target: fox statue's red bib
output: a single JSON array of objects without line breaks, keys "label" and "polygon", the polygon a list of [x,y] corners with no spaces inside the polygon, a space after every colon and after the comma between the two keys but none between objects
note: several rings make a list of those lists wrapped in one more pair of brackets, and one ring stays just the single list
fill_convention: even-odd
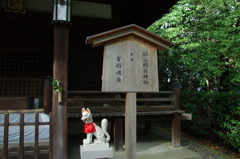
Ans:
[{"label": "fox statue's red bib", "polygon": [[[101,126],[102,127],[100,127],[93,122],[93,120],[91,112],[89,108],[86,109],[82,108],[82,116],[81,120],[86,123],[84,125],[84,130],[83,130],[87,135],[86,139],[83,140],[83,145],[86,145],[94,143],[94,144],[101,143],[108,143],[110,140],[110,136],[107,131],[108,122],[107,119],[102,119]],[[93,143],[92,138],[93,134],[96,138]]]}]

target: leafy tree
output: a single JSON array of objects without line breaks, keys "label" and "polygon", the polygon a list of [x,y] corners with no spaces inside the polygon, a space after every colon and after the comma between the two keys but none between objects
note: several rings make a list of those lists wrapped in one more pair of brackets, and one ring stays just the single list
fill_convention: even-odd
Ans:
[{"label": "leafy tree", "polygon": [[166,52],[159,53],[159,62],[160,78],[162,78],[160,84],[161,87],[169,88],[169,81],[176,76],[180,79],[182,85],[182,89],[189,90],[195,90],[200,88],[207,91],[213,91],[214,89],[226,91],[233,90],[240,90],[240,59],[239,55],[240,49],[240,38],[239,34],[240,26],[240,3],[236,0],[181,0],[171,9],[169,13],[165,15],[159,20],[152,24],[148,29],[152,32],[161,36],[175,43],[175,46],[171,48]]}]

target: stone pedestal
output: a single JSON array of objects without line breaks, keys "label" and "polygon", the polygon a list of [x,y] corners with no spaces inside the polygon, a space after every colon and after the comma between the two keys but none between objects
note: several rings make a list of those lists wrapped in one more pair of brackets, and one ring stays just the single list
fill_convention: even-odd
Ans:
[{"label": "stone pedestal", "polygon": [[81,159],[103,159],[113,157],[113,148],[101,148],[96,146],[94,150],[93,148],[89,149],[88,145],[87,147],[82,145],[80,145],[80,153]]}]

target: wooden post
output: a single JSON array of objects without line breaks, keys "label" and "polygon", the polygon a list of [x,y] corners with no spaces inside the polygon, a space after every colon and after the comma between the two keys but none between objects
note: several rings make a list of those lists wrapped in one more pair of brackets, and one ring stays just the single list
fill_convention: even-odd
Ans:
[{"label": "wooden post", "polygon": [[181,146],[180,140],[181,138],[180,139],[181,129],[180,131],[181,127],[181,116],[177,114],[175,114],[172,124],[172,147],[176,148]]},{"label": "wooden post", "polygon": [[60,85],[61,85],[63,89],[62,96],[62,101],[61,105],[59,105],[58,96],[58,92],[54,91],[53,92],[53,106],[52,110],[53,116],[52,129],[53,136],[52,134],[53,140],[53,159],[66,159],[68,158],[68,154],[67,131],[67,95],[68,85],[67,87],[68,79],[68,59],[69,37],[69,28],[68,24],[57,23],[55,24],[54,25],[54,43],[53,74],[53,78],[60,81]]},{"label": "wooden post", "polygon": [[4,136],[3,151],[3,159],[7,159],[8,157],[8,141],[9,127],[9,113],[5,113],[4,116]]},{"label": "wooden post", "polygon": [[34,159],[38,159],[39,157],[39,114],[37,111],[35,114],[35,146],[34,150],[35,148],[34,152],[35,151],[34,155]]},{"label": "wooden post", "polygon": [[174,95],[176,100],[175,101],[175,110],[180,110],[180,85],[178,79],[175,79],[173,87]]},{"label": "wooden post", "polygon": [[19,139],[19,159],[24,159],[24,114],[22,111],[20,114],[20,124]]},{"label": "wooden post", "polygon": [[44,92],[44,112],[45,114],[49,114],[51,112],[52,100],[52,79],[49,78],[51,77],[46,77],[45,81]]},{"label": "wooden post", "polygon": [[136,159],[136,128],[136,93],[126,93],[125,102],[125,159]]},{"label": "wooden post", "polygon": [[115,118],[114,129],[114,145],[115,151],[122,151],[123,149],[123,118],[121,117],[117,117]]},{"label": "wooden post", "polygon": [[[180,139],[181,141],[180,135],[181,137],[181,116],[177,114],[175,114],[172,124],[172,147],[177,148],[175,147],[179,147],[181,146]],[[180,87],[179,83],[177,79],[175,79],[174,86],[173,86],[175,98],[175,110],[180,110]]]},{"label": "wooden post", "polygon": [[49,115],[50,119],[50,121],[49,125],[50,123],[49,127],[50,125],[49,134],[49,159],[53,159],[53,136],[52,138],[53,134],[53,118],[52,113],[51,111]]}]

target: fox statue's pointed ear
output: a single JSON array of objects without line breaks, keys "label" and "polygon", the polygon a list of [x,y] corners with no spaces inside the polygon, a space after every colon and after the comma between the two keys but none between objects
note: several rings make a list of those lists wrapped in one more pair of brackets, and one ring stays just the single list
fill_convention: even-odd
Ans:
[{"label": "fox statue's pointed ear", "polygon": [[85,110],[89,113],[91,113],[90,109],[88,108]]},{"label": "fox statue's pointed ear", "polygon": [[83,112],[81,113],[85,112],[85,110],[83,107],[81,112]]}]

